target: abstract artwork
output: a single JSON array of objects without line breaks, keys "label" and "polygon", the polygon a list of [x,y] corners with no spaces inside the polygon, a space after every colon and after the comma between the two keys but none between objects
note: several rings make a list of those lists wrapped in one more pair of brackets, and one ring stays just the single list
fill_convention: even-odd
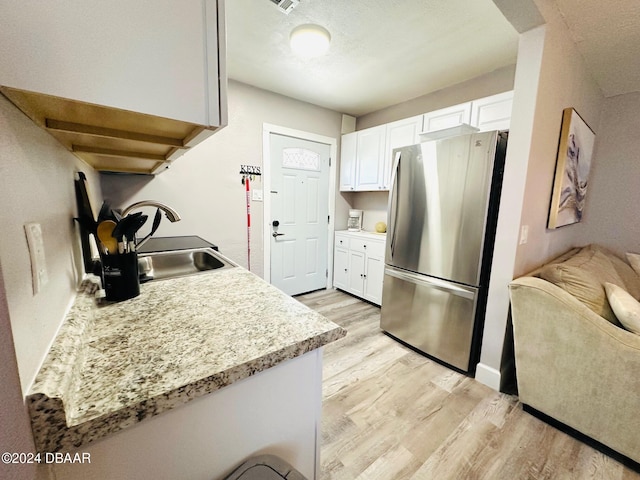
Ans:
[{"label": "abstract artwork", "polygon": [[591,163],[595,138],[595,134],[580,116],[573,108],[566,108],[563,112],[562,125],[556,163],[556,167],[548,223],[548,228],[552,229],[580,222],[583,216]]}]

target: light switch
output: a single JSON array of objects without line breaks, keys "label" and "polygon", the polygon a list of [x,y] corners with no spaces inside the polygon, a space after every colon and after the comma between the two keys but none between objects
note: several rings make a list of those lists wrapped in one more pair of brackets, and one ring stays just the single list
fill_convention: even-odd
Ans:
[{"label": "light switch", "polygon": [[521,226],[520,239],[519,244],[522,245],[527,243],[528,239],[528,232],[529,226],[527,225],[523,225]]},{"label": "light switch", "polygon": [[39,223],[28,223],[24,225],[26,234],[31,264],[33,288],[34,295],[38,293],[43,286],[47,284],[48,280],[43,239],[41,227]]},{"label": "light switch", "polygon": [[252,200],[255,201],[263,201],[263,190],[261,189],[253,189],[252,192]]}]

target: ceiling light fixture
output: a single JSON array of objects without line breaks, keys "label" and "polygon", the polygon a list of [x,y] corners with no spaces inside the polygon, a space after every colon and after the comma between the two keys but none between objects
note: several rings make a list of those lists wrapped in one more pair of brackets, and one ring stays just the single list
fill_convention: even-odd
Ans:
[{"label": "ceiling light fixture", "polygon": [[329,31],[321,26],[313,24],[303,24],[293,29],[290,36],[290,44],[293,52],[303,57],[308,58],[316,57],[325,54],[328,50],[331,38]]}]

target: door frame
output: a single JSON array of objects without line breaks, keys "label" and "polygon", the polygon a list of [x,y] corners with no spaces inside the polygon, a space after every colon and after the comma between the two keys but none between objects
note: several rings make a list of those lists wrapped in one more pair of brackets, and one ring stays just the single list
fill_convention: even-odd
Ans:
[{"label": "door frame", "polygon": [[270,261],[271,241],[271,227],[270,223],[271,215],[271,175],[270,134],[277,134],[325,144],[330,146],[329,188],[328,195],[328,210],[330,219],[327,225],[328,248],[327,257],[327,266],[328,272],[326,285],[327,289],[332,286],[333,270],[333,255],[334,239],[332,233],[334,231],[337,153],[337,138],[317,134],[266,123],[263,123],[263,160],[262,164],[263,200],[263,270],[264,280],[271,283],[271,266]]}]

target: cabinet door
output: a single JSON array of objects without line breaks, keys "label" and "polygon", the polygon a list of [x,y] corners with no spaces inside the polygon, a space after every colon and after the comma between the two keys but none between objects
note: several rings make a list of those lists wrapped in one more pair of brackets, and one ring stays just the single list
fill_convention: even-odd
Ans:
[{"label": "cabinet door", "polygon": [[334,253],[334,271],[333,286],[344,290],[348,289],[349,278],[348,273],[349,252],[345,249],[336,247]]},{"label": "cabinet door", "polygon": [[470,124],[471,120],[471,102],[466,103],[449,107],[424,114],[423,119],[423,132],[430,132],[458,126],[461,124]]},{"label": "cabinet door", "polygon": [[357,132],[357,157],[356,190],[365,191],[378,190],[382,189],[383,183],[382,179],[384,167],[384,146],[386,129],[386,125],[375,127],[363,130]]},{"label": "cabinet door", "polygon": [[423,119],[422,116],[416,116],[387,124],[386,133],[385,149],[384,160],[383,189],[386,190],[390,189],[391,171],[394,161],[393,154],[393,149],[414,144],[419,143],[419,134],[422,130]]},{"label": "cabinet door", "polygon": [[366,256],[366,262],[364,292],[364,298],[378,305],[381,305],[384,273],[384,261],[382,257],[374,256]]},{"label": "cabinet door", "polygon": [[340,168],[340,191],[353,191],[356,186],[356,160],[357,138],[357,132],[353,132],[342,136],[341,145]]},{"label": "cabinet door", "polygon": [[218,49],[225,47],[217,42],[217,0],[180,1],[126,0],[72,2],[67,0],[49,0],[42,2],[6,0],[2,8],[2,28],[0,32],[0,65],[12,67],[0,69],[0,85],[112,107],[205,125],[220,125]]},{"label": "cabinet door", "polygon": [[348,271],[349,287],[347,290],[357,296],[364,297],[365,254],[357,251],[349,251],[349,273]]},{"label": "cabinet door", "polygon": [[505,130],[509,129],[511,116],[513,97],[513,91],[503,93],[476,100],[472,102],[472,116],[471,125],[480,129],[480,131],[501,130]]}]

